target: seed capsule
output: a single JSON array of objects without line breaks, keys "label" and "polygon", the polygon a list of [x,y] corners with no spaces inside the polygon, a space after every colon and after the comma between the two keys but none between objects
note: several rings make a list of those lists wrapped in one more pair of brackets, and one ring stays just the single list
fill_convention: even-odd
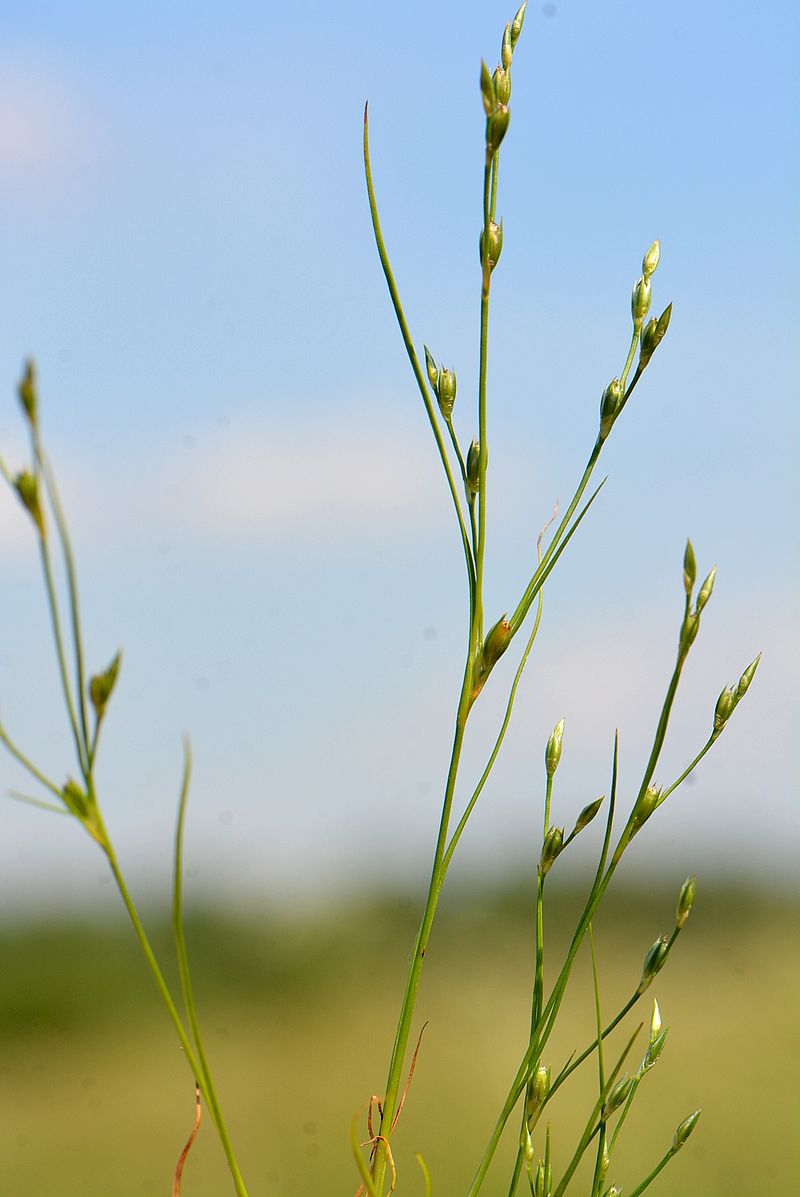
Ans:
[{"label": "seed capsule", "polygon": [[660,257],[660,242],[656,239],[650,246],[644,256],[642,266],[643,277],[648,281],[655,271],[658,265]]},{"label": "seed capsule", "polygon": [[439,375],[436,363],[427,347],[428,346],[424,346],[427,377],[432,388],[438,399]]},{"label": "seed capsule", "polygon": [[741,699],[747,691],[758,667],[761,657],[760,653],[755,660],[747,667],[741,676],[736,691],[736,700]]},{"label": "seed capsule", "polygon": [[545,838],[540,859],[540,869],[542,878],[545,877],[563,848],[564,830],[558,827],[552,827],[548,832]]},{"label": "seed capsule", "polygon": [[692,1133],[703,1110],[699,1109],[684,1120],[678,1127],[675,1133],[672,1145],[672,1151],[675,1152],[681,1148]]},{"label": "seed capsule", "polygon": [[37,478],[28,471],[21,471],[14,480],[14,486],[21,502],[32,518],[41,535],[45,535],[44,514],[41,506]]},{"label": "seed capsule", "polygon": [[687,921],[695,900],[697,881],[696,876],[691,876],[686,879],[681,888],[679,895],[676,911],[676,926],[681,929]]},{"label": "seed capsule", "polygon": [[691,540],[687,539],[683,565],[684,573],[684,586],[687,596],[691,595],[696,579],[696,560]]},{"label": "seed capsule", "polygon": [[638,989],[639,994],[643,992],[650,984],[655,976],[664,965],[668,952],[668,940],[664,937],[659,937],[647,952],[643,964],[642,975]]},{"label": "seed capsule", "polygon": [[455,401],[457,384],[455,371],[448,368],[443,367],[439,375],[438,386],[438,396],[439,406],[443,416],[448,420],[451,416]]},{"label": "seed capsule", "polygon": [[121,662],[121,653],[118,652],[105,671],[90,678],[89,685],[89,696],[99,721],[102,718],[116,683]]},{"label": "seed capsule", "polygon": [[696,608],[696,613],[699,615],[707,603],[712,593],[716,575],[717,567],[713,566],[700,588],[697,599]]},{"label": "seed capsule", "polygon": [[511,22],[506,24],[503,35],[501,51],[501,59],[503,68],[508,71],[511,65],[513,53],[513,49],[511,41]]},{"label": "seed capsule", "polygon": [[517,12],[511,23],[510,35],[511,49],[515,49],[523,26],[526,8],[527,0],[525,0]]},{"label": "seed capsule", "polygon": [[479,468],[480,446],[478,440],[473,440],[468,451],[466,465],[467,487],[473,496],[477,494],[479,489]]},{"label": "seed capsule", "polygon": [[494,269],[502,252],[503,240],[503,227],[502,220],[499,225],[490,220],[486,234],[482,231],[479,240],[479,250],[481,263],[483,263],[485,252],[488,259],[490,271]]},{"label": "seed capsule", "polygon": [[491,114],[496,105],[496,97],[494,91],[492,76],[484,60],[481,61],[480,84],[484,109],[487,117]]},{"label": "seed capsule", "polygon": [[619,410],[622,396],[621,382],[618,378],[614,378],[605,389],[601,397],[600,414],[600,437],[604,441],[610,432]]},{"label": "seed capsule", "polygon": [[724,728],[734,709],[737,701],[736,692],[730,688],[726,688],[722,690],[715,707],[713,723],[713,731],[717,733],[721,732]]},{"label": "seed capsule", "polygon": [[651,816],[659,804],[662,790],[655,784],[651,782],[639,801],[633,813],[632,826],[632,833],[635,834]]},{"label": "seed capsule", "polygon": [[565,720],[563,717],[556,726],[548,740],[545,753],[545,760],[546,770],[548,777],[553,777],[561,758],[563,735]]},{"label": "seed capsule", "polygon": [[651,300],[651,286],[649,281],[646,277],[642,276],[637,281],[633,289],[631,303],[631,310],[633,319],[635,324],[641,324],[648,313]]},{"label": "seed capsule", "polygon": [[486,129],[486,140],[488,150],[492,153],[497,152],[507,131],[510,119],[510,110],[506,104],[499,104],[488,114]]},{"label": "seed capsule", "polygon": [[614,1085],[607,1098],[604,1107],[602,1117],[604,1121],[626,1101],[632,1090],[634,1085],[634,1079],[629,1077],[623,1077]]},{"label": "seed capsule", "polygon": [[38,402],[35,367],[33,360],[29,358],[25,363],[23,375],[18,387],[18,396],[25,414],[32,427],[36,425]]},{"label": "seed capsule", "polygon": [[573,834],[576,834],[583,830],[595,818],[601,807],[605,797],[601,797],[584,807],[577,818],[574,829]]}]

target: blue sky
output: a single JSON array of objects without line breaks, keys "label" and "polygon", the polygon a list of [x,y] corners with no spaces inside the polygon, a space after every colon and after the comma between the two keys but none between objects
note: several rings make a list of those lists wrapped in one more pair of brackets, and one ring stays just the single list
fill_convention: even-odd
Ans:
[{"label": "blue sky", "polygon": [[[306,6],[6,4],[0,64],[0,379],[0,452],[16,466],[25,454],[12,392],[24,353],[39,361],[46,434],[73,520],[93,665],[125,646],[124,671],[104,742],[101,774],[109,823],[138,885],[164,885],[183,730],[192,733],[197,768],[189,846],[198,894],[283,890],[298,896],[428,869],[466,624],[463,572],[445,487],[392,317],[371,239],[360,160],[361,110],[370,97],[373,164],[386,237],[414,336],[459,371],[456,423],[465,442],[474,434],[482,126],[477,70],[482,54],[493,64],[508,11],[495,3]],[[789,4],[675,3],[664,9],[624,3],[531,5],[515,60],[511,128],[503,149],[499,202],[506,247],[493,282],[489,611],[515,606],[539,530],[557,498],[568,500],[594,437],[600,393],[627,350],[629,293],[650,240],[662,239],[653,307],[675,302],[671,332],[603,456],[609,482],[545,596],[545,620],[498,777],[463,846],[462,878],[521,867],[533,857],[544,739],[566,714],[562,819],[607,788],[612,729],[621,726],[624,776],[633,787],[671,665],[679,614],[682,542],[691,533],[702,569],[719,564],[718,584],[684,684],[664,769],[678,769],[701,739],[717,694],[763,648],[759,680],[694,785],[678,795],[638,859],[680,879],[687,867],[749,877],[792,873],[800,830],[789,756],[797,712],[797,160],[796,9]],[[5,724],[58,777],[70,769],[32,541],[9,496],[0,503],[0,701]],[[6,910],[95,900],[104,870],[73,827],[8,802],[0,838],[0,886]],[[480,770],[509,672],[499,670],[467,755],[465,777]],[[14,788],[21,779],[4,761],[0,782]]]}]

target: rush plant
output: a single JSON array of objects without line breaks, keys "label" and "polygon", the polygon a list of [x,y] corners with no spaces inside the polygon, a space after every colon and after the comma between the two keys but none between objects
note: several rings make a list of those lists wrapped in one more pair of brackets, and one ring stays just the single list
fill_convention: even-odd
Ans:
[{"label": "rush plant", "polygon": [[[465,1197],[476,1197],[484,1188],[509,1122],[518,1147],[510,1177],[492,1176],[492,1192],[527,1190],[535,1197],[563,1197],[587,1152],[595,1159],[586,1197],[617,1196],[617,1146],[628,1115],[644,1081],[665,1051],[667,1030],[654,1000],[638,1064],[626,1066],[642,1024],[635,1026],[619,1056],[606,1058],[606,1038],[632,1013],[667,962],[694,906],[696,879],[689,877],[679,891],[672,931],[649,947],[623,1006],[610,1017],[603,1013],[592,923],[623,857],[643,828],[718,741],[756,673],[758,656],[718,698],[699,746],[679,776],[665,785],[655,779],[679,683],[714,587],[714,568],[699,585],[694,551],[689,541],[684,552],[676,656],[644,771],[634,792],[618,793],[619,745],[613,744],[608,795],[588,802],[569,831],[556,817],[555,785],[563,749],[565,721],[560,719],[544,747],[541,840],[537,871],[530,1024],[521,1036],[519,1064],[482,1152],[476,1152],[474,1176]],[[503,222],[496,217],[501,154],[509,129],[513,63],[525,18],[525,3],[503,31],[499,63],[493,72],[483,62],[479,82],[486,124],[479,245],[480,344],[476,410],[466,439],[456,431],[457,372],[413,340],[396,286],[380,224],[370,160],[367,112],[364,117],[364,166],[373,232],[390,299],[443,469],[464,559],[467,599],[463,673],[458,686],[451,753],[424,910],[413,947],[385,1083],[369,1105],[366,1143],[355,1118],[350,1137],[363,1193],[378,1197],[397,1189],[414,1193],[420,1177],[398,1178],[391,1138],[405,1102],[418,1048],[412,1051],[418,992],[439,901],[454,856],[504,743],[518,689],[541,624],[544,588],[604,483],[589,491],[601,453],[668,331],[672,307],[650,316],[653,281],[661,252],[658,240],[647,248],[631,297],[629,342],[620,352],[621,370],[602,390],[586,466],[565,512],[542,531],[527,584],[502,615],[485,611],[490,471],[487,381],[490,300],[503,249]],[[2,476],[28,515],[39,553],[66,716],[74,745],[75,763],[65,781],[51,779],[0,723],[0,741],[40,788],[38,794],[15,796],[78,821],[105,857],[149,969],[184,1052],[198,1092],[219,1137],[238,1197],[247,1195],[215,1086],[196,1013],[183,921],[181,848],[192,760],[187,742],[175,837],[173,893],[173,930],[181,993],[173,994],[131,897],[103,817],[95,770],[101,732],[120,674],[121,655],[92,675],[85,660],[75,560],[53,470],[43,447],[38,386],[33,362],[27,364],[17,392],[30,443],[30,461],[17,472],[0,461]],[[566,954],[545,968],[546,881],[569,847],[602,813],[604,821],[595,869]],[[471,715],[503,654],[520,651],[496,740],[483,770],[460,809],[456,806],[463,749]],[[578,952],[585,948],[591,953],[595,1028],[592,1039],[563,1063],[552,1063],[550,1044]],[[577,1069],[592,1058],[597,1066],[597,1093],[577,1143],[567,1145],[551,1115],[551,1102]],[[694,1111],[678,1127],[665,1152],[645,1178],[626,1180],[626,1197],[642,1194],[691,1135],[701,1111]],[[179,1193],[183,1165],[197,1126],[175,1170],[173,1193]],[[427,1197],[436,1189],[424,1160],[418,1155]],[[63,565],[66,602],[57,581],[57,557]]]}]

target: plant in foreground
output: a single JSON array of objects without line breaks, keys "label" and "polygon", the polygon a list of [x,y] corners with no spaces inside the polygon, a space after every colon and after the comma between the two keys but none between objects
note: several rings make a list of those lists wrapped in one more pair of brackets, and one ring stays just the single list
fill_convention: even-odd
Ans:
[{"label": "plant in foreground", "polygon": [[[696,882],[690,877],[680,890],[673,931],[651,945],[627,1003],[606,1022],[602,1014],[592,921],[624,853],[643,826],[694,769],[718,739],[753,679],[759,657],[717,698],[708,737],[678,778],[665,787],[654,781],[680,677],[714,586],[714,568],[698,588],[694,550],[688,541],[683,562],[684,601],[676,657],[647,764],[621,830],[616,829],[619,740],[614,741],[609,795],[586,804],[569,833],[553,819],[554,784],[563,750],[564,719],[557,724],[545,747],[542,842],[537,871],[534,965],[530,1024],[517,1071],[469,1187],[468,1197],[481,1192],[505,1127],[518,1109],[518,1147],[507,1193],[512,1197],[523,1178],[534,1197],[562,1197],[593,1142],[595,1158],[589,1197],[615,1197],[621,1190],[608,1182],[620,1133],[643,1080],[659,1060],[668,1036],[654,1001],[645,1053],[631,1074],[622,1071],[641,1027],[636,1028],[619,1056],[607,1066],[604,1041],[635,1007],[665,964],[692,910]],[[489,314],[492,279],[503,249],[503,223],[496,220],[500,151],[509,126],[512,63],[525,16],[525,3],[503,32],[500,62],[493,73],[482,63],[480,85],[486,119],[480,256],[480,342],[476,434],[465,451],[455,429],[456,371],[439,364],[425,346],[423,368],[402,308],[381,231],[369,157],[367,112],[364,121],[364,159],[370,210],[376,243],[398,324],[434,436],[454,508],[467,574],[468,614],[464,670],[458,696],[452,748],[426,904],[413,949],[383,1096],[370,1101],[367,1145],[359,1145],[357,1117],[351,1126],[351,1141],[364,1192],[379,1197],[395,1188],[397,1175],[390,1142],[413,1075],[419,1040],[402,1090],[421,973],[442,888],[455,851],[502,747],[519,685],[542,619],[544,585],[601,488],[583,500],[603,447],[669,327],[671,306],[649,320],[652,280],[661,255],[658,240],[647,249],[631,298],[632,331],[623,369],[601,392],[598,427],[585,469],[567,509],[548,538],[548,524],[539,537],[536,563],[516,606],[489,625],[484,612],[488,471],[487,382]],[[30,518],[38,544],[63,697],[75,750],[77,773],[60,783],[47,776],[0,725],[0,741],[49,797],[15,796],[76,819],[104,853],[147,963],[177,1033],[198,1088],[195,1127],[179,1159],[172,1192],[179,1193],[183,1166],[197,1130],[202,1096],[221,1142],[237,1195],[247,1194],[224,1119],[197,1019],[184,932],[182,902],[182,842],[191,763],[187,741],[174,852],[173,929],[184,1013],[180,1013],[127,887],[102,815],[94,772],[99,736],[120,671],[120,653],[102,671],[87,677],[74,557],[54,475],[42,445],[37,384],[33,364],[28,362],[17,392],[30,437],[30,465],[15,474],[0,460],[0,471]],[[606,812],[598,863],[567,953],[546,990],[544,967],[545,880],[563,852],[593,822],[605,802]],[[454,828],[453,809],[468,719],[501,656],[508,651],[524,626],[526,633],[495,744]],[[591,1042],[554,1073],[546,1052],[579,950],[586,939],[591,950],[596,1031]],[[557,1174],[547,1107],[568,1078],[591,1056],[597,1056],[597,1097],[580,1138],[561,1175]],[[687,1140],[700,1116],[698,1110],[680,1124],[665,1155],[627,1197],[639,1197]],[[60,550],[66,578],[66,618],[55,580],[53,553]],[[433,1182],[424,1159],[417,1155],[428,1197]]]}]

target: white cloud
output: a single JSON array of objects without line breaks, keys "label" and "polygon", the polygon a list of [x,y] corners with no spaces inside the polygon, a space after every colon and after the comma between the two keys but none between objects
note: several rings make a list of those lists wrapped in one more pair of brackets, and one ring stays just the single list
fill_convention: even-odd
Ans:
[{"label": "white cloud", "polygon": [[95,123],[88,108],[74,88],[67,84],[48,63],[15,60],[0,62],[0,181],[6,196],[21,192],[28,200],[33,194],[40,203],[57,202],[58,196],[51,190],[56,186],[80,177],[83,163],[95,140]]}]

